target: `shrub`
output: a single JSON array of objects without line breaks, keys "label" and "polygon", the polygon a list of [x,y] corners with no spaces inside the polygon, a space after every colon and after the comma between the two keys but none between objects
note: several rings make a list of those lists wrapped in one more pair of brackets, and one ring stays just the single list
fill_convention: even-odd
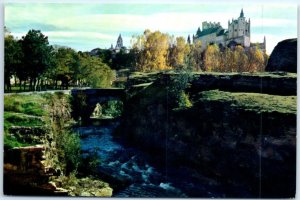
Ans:
[{"label": "shrub", "polygon": [[192,106],[192,104],[190,100],[189,99],[189,95],[187,94],[183,91],[181,91],[181,92],[178,99],[178,104],[179,108],[187,108]]},{"label": "shrub", "polygon": [[55,93],[49,100],[49,108],[48,106],[49,117],[46,121],[48,126],[48,130],[45,139],[45,143],[46,149],[45,154],[47,158],[48,164],[60,170],[66,174],[68,174],[73,171],[76,171],[78,166],[80,162],[80,139],[78,134],[71,132],[71,127],[69,127],[71,120],[71,112],[70,99],[65,95],[61,93]]},{"label": "shrub", "polygon": [[108,101],[106,105],[103,106],[103,115],[114,117],[116,117],[121,116],[123,109],[123,103],[122,101],[112,100],[113,101]]},{"label": "shrub", "polygon": [[175,74],[171,76],[171,81],[168,87],[168,91],[170,98],[173,102],[169,102],[171,103],[176,105],[174,106],[178,108],[189,107],[193,106],[189,99],[189,95],[186,94],[185,91],[189,86],[190,85],[190,81],[192,81],[193,75],[190,71],[186,70],[183,70],[179,71]]}]

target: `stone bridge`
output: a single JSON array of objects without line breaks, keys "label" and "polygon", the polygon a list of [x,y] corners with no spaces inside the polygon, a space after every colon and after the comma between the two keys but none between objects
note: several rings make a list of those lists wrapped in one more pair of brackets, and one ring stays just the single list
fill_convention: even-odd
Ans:
[{"label": "stone bridge", "polygon": [[125,101],[126,97],[126,94],[124,89],[118,88],[111,88],[107,89],[75,89],[71,90],[72,102],[72,115],[75,120],[77,120],[80,118],[83,120],[88,120],[90,117],[97,103],[101,104],[112,100],[118,100]]}]

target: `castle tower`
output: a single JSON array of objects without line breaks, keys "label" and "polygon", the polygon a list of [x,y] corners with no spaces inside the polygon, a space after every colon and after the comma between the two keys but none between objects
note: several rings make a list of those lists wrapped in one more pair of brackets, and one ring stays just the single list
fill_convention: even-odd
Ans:
[{"label": "castle tower", "polygon": [[247,21],[244,14],[243,10],[242,8],[239,16],[238,19],[234,19],[230,22],[229,20],[228,25],[228,34],[227,43],[228,43],[233,40],[235,42],[238,44],[240,44],[245,47],[249,47],[250,45],[250,19]]},{"label": "castle tower", "polygon": [[242,8],[240,15],[238,19],[237,33],[237,37],[244,36],[245,34],[245,32],[247,28],[246,28],[247,26],[244,15],[243,9]]},{"label": "castle tower", "polygon": [[119,34],[119,37],[118,37],[115,49],[121,49],[123,46],[123,40],[121,36],[121,34]]}]

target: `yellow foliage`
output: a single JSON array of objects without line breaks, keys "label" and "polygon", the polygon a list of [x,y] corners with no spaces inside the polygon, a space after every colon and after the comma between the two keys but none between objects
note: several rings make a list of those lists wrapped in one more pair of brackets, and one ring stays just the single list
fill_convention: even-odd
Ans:
[{"label": "yellow foliage", "polygon": [[221,71],[220,68],[221,66],[220,51],[218,46],[214,44],[215,45],[209,45],[206,50],[205,52],[204,59],[204,64],[207,72],[208,71]]}]

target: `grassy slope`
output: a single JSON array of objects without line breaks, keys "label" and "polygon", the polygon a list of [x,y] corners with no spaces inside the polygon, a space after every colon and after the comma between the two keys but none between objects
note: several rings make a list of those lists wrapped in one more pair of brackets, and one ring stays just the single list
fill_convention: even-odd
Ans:
[{"label": "grassy slope", "polygon": [[35,126],[40,126],[44,125],[42,118],[45,114],[45,110],[46,100],[45,96],[36,94],[28,95],[15,94],[15,95],[4,96],[4,133],[5,131],[4,138],[4,145],[8,148],[31,145],[29,144],[25,144],[18,141],[14,138],[9,135],[9,128],[13,126],[28,126],[26,127]]},{"label": "grassy slope", "polygon": [[259,112],[273,112],[297,114],[297,96],[283,96],[273,95],[254,93],[237,93],[227,92],[216,90],[211,90],[209,91],[205,91],[200,93],[200,101],[216,101],[231,102],[231,105],[237,107],[247,110],[253,110]]}]

